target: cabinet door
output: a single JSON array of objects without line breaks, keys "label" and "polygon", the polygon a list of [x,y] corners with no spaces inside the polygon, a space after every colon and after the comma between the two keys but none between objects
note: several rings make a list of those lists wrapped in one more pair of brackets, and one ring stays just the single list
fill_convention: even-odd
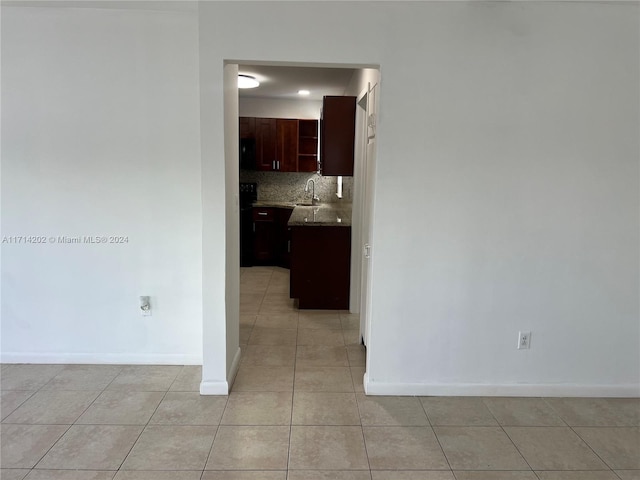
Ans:
[{"label": "cabinet door", "polygon": [[352,176],[354,168],[355,111],[356,105],[356,97],[340,96],[325,96],[323,100],[323,106],[321,120],[321,171],[324,176]]},{"label": "cabinet door", "polygon": [[267,118],[255,118],[255,125],[256,147],[256,169],[270,171],[275,169],[276,153],[276,120]]},{"label": "cabinet door", "polygon": [[297,172],[298,140],[298,121],[294,119],[276,119],[277,143],[276,149],[277,153],[276,158],[277,160],[276,169],[285,172]]},{"label": "cabinet door", "polygon": [[241,139],[248,138],[255,138],[255,117],[239,117],[239,135]]},{"label": "cabinet door", "polygon": [[254,232],[254,258],[257,263],[272,264],[276,257],[277,239],[277,230],[275,214],[275,210],[271,208],[253,208]]},{"label": "cabinet door", "polygon": [[275,235],[276,231],[274,223],[264,222],[255,222],[254,247],[254,258],[257,262],[270,264],[274,259],[275,255]]},{"label": "cabinet door", "polygon": [[292,213],[293,209],[282,208],[278,208],[277,211],[278,239],[278,265],[284,268],[290,268],[290,253],[291,229],[288,225],[288,221]]}]

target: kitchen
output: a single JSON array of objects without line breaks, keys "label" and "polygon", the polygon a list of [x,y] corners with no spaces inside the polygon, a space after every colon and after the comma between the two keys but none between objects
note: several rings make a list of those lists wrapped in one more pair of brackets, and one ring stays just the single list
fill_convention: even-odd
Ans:
[{"label": "kitchen", "polygon": [[[350,307],[352,224],[352,205],[354,193],[354,149],[356,121],[356,96],[342,96],[357,70],[342,68],[317,68],[239,65],[240,195],[240,262],[244,272],[253,266],[278,267],[291,271],[288,293],[300,310],[315,309],[348,311]],[[242,81],[251,83],[254,88],[242,88]],[[241,283],[241,295],[246,292]]]}]

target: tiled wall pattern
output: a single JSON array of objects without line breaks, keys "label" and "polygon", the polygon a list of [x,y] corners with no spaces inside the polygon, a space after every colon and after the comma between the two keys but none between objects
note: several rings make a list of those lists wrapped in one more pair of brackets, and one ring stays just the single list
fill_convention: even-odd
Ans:
[{"label": "tiled wall pattern", "polygon": [[343,197],[341,201],[336,195],[337,187],[337,176],[322,176],[316,173],[301,173],[267,172],[240,170],[240,182],[258,182],[258,200],[265,201],[301,202],[311,200],[311,193],[304,193],[304,186],[309,178],[313,178],[315,182],[315,191],[322,203],[333,203],[338,202],[351,203],[353,195],[353,177],[343,177]]}]

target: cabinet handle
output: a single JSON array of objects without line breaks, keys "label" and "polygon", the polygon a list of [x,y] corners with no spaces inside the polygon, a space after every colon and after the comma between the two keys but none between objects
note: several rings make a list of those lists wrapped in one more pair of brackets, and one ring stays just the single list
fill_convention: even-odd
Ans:
[{"label": "cabinet handle", "polygon": [[272,161],[272,169],[275,170],[276,170],[276,161],[274,161],[276,160]]},{"label": "cabinet handle", "polygon": [[287,252],[290,253],[291,251],[291,242],[292,241],[288,240],[287,245]]},{"label": "cabinet handle", "polygon": [[266,216],[269,214],[266,212],[258,212],[258,215],[262,216]]},{"label": "cabinet handle", "polygon": [[277,163],[277,170],[280,170],[280,161],[275,162]]}]

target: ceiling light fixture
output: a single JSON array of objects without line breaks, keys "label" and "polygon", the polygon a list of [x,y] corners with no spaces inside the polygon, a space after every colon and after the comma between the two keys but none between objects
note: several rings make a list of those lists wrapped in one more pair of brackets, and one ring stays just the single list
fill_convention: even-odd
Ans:
[{"label": "ceiling light fixture", "polygon": [[310,91],[308,90],[299,90],[298,93],[299,95],[306,96],[310,95]]},{"label": "ceiling light fixture", "polygon": [[239,74],[238,77],[238,88],[243,89],[257,88],[260,84],[258,80],[257,81],[255,77],[247,75]]}]

